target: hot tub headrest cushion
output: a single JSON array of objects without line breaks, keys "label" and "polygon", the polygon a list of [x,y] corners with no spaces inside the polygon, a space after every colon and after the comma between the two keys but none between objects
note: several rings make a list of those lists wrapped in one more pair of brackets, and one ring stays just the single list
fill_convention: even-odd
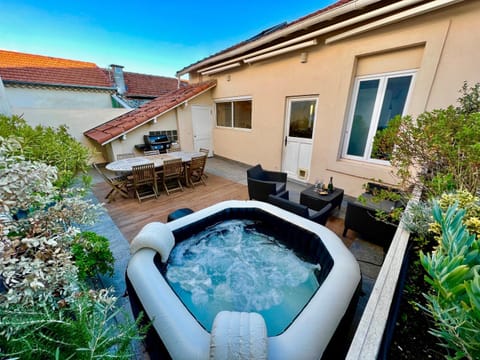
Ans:
[{"label": "hot tub headrest cushion", "polygon": [[146,224],[132,241],[130,247],[130,251],[132,255],[143,248],[150,248],[158,252],[161,256],[161,260],[163,263],[167,262],[169,255],[175,244],[175,239],[172,232],[166,224],[159,222],[154,222]]}]

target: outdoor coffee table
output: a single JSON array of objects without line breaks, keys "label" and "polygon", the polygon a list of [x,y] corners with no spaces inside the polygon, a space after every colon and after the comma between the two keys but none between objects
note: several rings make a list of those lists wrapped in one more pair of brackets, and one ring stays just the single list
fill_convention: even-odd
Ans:
[{"label": "outdoor coffee table", "polygon": [[315,186],[310,186],[301,192],[300,197],[300,203],[310,208],[318,211],[328,204],[332,204],[332,210],[336,207],[340,209],[344,194],[344,190],[339,188],[334,188],[333,191],[326,194],[322,194],[316,191]]}]

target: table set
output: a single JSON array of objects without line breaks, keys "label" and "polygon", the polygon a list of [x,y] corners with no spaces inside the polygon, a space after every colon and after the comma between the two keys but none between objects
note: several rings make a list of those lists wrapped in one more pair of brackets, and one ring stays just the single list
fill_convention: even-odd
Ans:
[{"label": "table set", "polygon": [[146,156],[141,156],[130,158],[123,159],[114,161],[106,165],[106,169],[110,171],[117,172],[131,172],[133,166],[141,165],[153,162],[156,168],[162,167],[164,161],[176,158],[181,158],[183,163],[187,163],[191,161],[192,157],[203,155],[199,152],[193,152],[179,151],[163,154],[154,155]]},{"label": "table set", "polygon": [[340,209],[342,202],[344,194],[344,190],[339,188],[334,188],[333,191],[327,191],[322,189],[318,190],[314,185],[307,188],[301,192],[300,197],[300,203],[310,208],[315,210],[319,210],[328,204],[332,204],[332,209],[336,207]]}]

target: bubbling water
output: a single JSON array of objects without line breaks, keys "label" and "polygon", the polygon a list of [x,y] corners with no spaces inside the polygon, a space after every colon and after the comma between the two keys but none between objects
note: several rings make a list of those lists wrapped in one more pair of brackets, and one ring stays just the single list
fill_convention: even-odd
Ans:
[{"label": "bubbling water", "polygon": [[168,263],[166,277],[171,286],[200,323],[209,331],[217,313],[222,310],[252,312],[259,312],[265,319],[269,336],[282,332],[300,312],[319,286],[314,273],[321,266],[303,261],[290,250],[270,236],[263,234],[255,229],[255,222],[250,220],[229,220],[216,224],[176,245],[172,251]]}]

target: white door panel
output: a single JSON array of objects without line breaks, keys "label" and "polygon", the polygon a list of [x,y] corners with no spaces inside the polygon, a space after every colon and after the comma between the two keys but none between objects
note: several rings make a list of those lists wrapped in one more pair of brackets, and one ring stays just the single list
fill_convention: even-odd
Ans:
[{"label": "white door panel", "polygon": [[313,131],[316,120],[317,97],[300,97],[287,99],[287,107],[285,125],[285,133],[282,170],[287,172],[289,178],[304,181],[308,180],[310,173],[310,168],[313,137]]},{"label": "white door panel", "polygon": [[195,151],[199,151],[200,148],[205,148],[210,149],[209,156],[213,156],[212,141],[213,123],[212,112],[210,107],[200,106],[192,106],[192,119],[193,135],[194,147]]}]

